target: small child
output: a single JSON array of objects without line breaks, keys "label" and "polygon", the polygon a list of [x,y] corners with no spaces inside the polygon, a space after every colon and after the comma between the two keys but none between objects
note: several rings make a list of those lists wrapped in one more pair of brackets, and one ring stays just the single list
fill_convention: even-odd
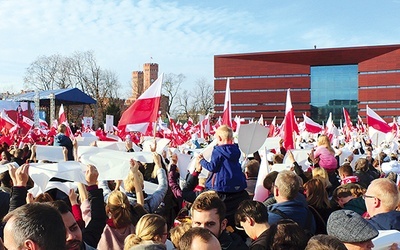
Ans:
[{"label": "small child", "polygon": [[217,146],[215,146],[212,153],[210,162],[204,159],[202,153],[198,156],[201,166],[211,172],[206,182],[206,188],[214,191],[225,193],[236,193],[244,190],[247,186],[245,176],[241,168],[239,161],[241,154],[241,152],[237,144],[234,144],[233,139],[233,134],[232,129],[225,125],[221,125],[216,131],[215,135],[217,142]]}]

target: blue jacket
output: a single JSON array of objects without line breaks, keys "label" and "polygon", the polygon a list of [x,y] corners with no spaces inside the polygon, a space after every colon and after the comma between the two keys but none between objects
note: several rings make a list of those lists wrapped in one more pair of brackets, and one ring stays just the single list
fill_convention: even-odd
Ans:
[{"label": "blue jacket", "polygon": [[390,211],[390,212],[378,214],[369,219],[368,222],[374,226],[377,230],[391,230],[395,229],[396,230],[400,230],[400,211]]},{"label": "blue jacket", "polygon": [[67,148],[68,152],[68,159],[69,161],[74,160],[73,151],[73,144],[70,138],[67,136],[61,133],[58,133],[55,137],[54,135],[54,140],[53,145],[56,146],[62,146]]},{"label": "blue jacket", "polygon": [[211,156],[210,163],[203,158],[200,162],[201,166],[207,170],[210,171],[210,175],[206,183],[206,188],[214,190],[218,192],[224,192],[228,193],[239,192],[243,190],[247,187],[245,176],[241,168],[239,161],[240,155],[241,157],[241,152],[237,144],[224,144],[226,145],[215,146]]},{"label": "blue jacket", "polygon": [[[314,234],[316,230],[316,223],[314,217],[312,213],[309,209],[305,201],[304,196],[302,197],[299,195],[293,200],[273,204],[268,207],[268,223],[271,225],[276,223],[283,219],[289,218],[298,223],[299,226],[304,229],[308,229],[312,233]],[[276,209],[280,210],[287,217],[285,218],[278,214],[271,211],[276,210]]]}]

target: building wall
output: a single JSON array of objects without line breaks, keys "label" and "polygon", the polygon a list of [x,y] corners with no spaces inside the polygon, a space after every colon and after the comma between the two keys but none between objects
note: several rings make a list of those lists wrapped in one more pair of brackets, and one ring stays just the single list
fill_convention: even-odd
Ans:
[{"label": "building wall", "polygon": [[359,96],[359,107],[358,114],[364,119],[366,115],[365,110],[366,104],[387,121],[392,121],[392,117],[400,115],[400,88],[400,45],[388,45],[386,46],[371,46],[347,48],[320,49],[242,54],[218,55],[214,56],[214,71],[215,79],[214,83],[215,117],[222,116],[227,78],[230,78],[231,99],[233,116],[238,115],[245,119],[258,118],[262,115],[268,123],[276,116],[278,123],[282,121],[285,110],[287,89],[291,88],[291,99],[296,117],[301,118],[303,113],[310,115],[310,84],[311,80],[310,71],[310,66],[321,66],[358,64],[359,70],[358,80]]}]

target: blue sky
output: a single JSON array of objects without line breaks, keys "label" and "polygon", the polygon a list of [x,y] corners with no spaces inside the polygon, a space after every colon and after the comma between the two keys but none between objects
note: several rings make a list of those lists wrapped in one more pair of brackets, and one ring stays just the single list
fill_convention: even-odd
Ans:
[{"label": "blue sky", "polygon": [[0,92],[7,91],[17,92],[23,89],[23,78],[29,65],[40,56],[58,54],[69,56],[76,51],[93,50],[98,62],[104,69],[108,69],[116,73],[122,86],[122,97],[128,97],[131,90],[129,86],[132,71],[142,69],[142,65],[147,62],[158,62],[160,72],[187,75],[183,88],[190,89],[198,79],[205,77],[209,83],[213,85],[213,56],[221,54],[245,53],[287,50],[310,49],[315,45],[320,48],[362,46],[367,45],[400,44],[400,0],[373,1],[367,0],[306,1],[234,0],[134,0],[118,1],[96,0],[0,0]]}]

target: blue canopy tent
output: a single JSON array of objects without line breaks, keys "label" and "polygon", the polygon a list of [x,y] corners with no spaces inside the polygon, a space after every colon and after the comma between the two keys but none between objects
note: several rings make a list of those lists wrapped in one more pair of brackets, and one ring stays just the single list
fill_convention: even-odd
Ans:
[{"label": "blue canopy tent", "polygon": [[[77,88],[71,88],[69,89],[65,89],[47,90],[39,92],[40,106],[49,106],[50,102],[51,94],[54,94],[55,104],[57,106],[62,104],[67,105],[97,104],[96,100],[86,94]],[[17,101],[34,102],[35,100],[35,92],[30,92],[17,95],[12,98],[13,101]]]},{"label": "blue canopy tent", "polygon": [[[77,88],[70,88],[68,89],[60,89],[40,91],[38,92],[39,96],[40,107],[45,107],[50,115],[51,116],[45,119],[49,121],[55,118],[51,113],[57,110],[51,111],[50,108],[50,104],[53,93],[54,95],[54,103],[56,107],[62,104],[66,107],[68,115],[68,107],[72,105],[82,105],[97,104],[97,101]],[[33,91],[17,95],[12,98],[13,101],[24,102],[34,102],[36,93]]]}]

